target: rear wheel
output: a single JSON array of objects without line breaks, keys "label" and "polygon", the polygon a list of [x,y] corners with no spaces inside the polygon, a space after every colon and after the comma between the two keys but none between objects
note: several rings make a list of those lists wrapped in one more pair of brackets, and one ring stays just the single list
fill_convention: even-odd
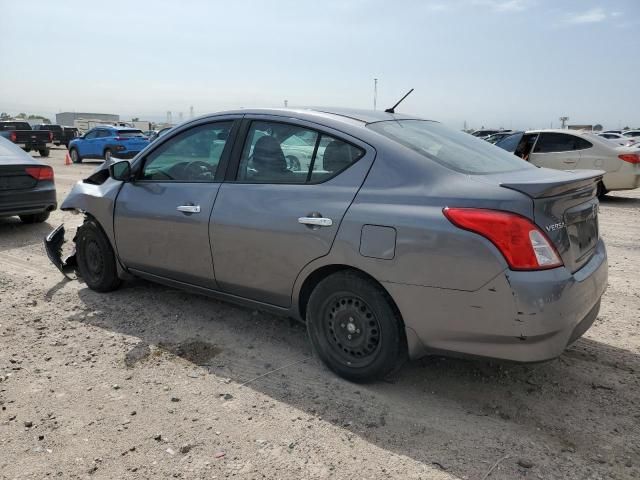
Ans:
[{"label": "rear wheel", "polygon": [[104,154],[103,156],[105,161],[108,162],[111,160],[112,153],[110,149],[105,149]]},{"label": "rear wheel", "polygon": [[79,154],[77,149],[76,148],[72,148],[70,151],[70,155],[72,162],[77,164],[82,162],[82,159]]},{"label": "rear wheel", "polygon": [[600,199],[601,198],[605,197],[608,192],[608,191],[605,187],[603,182],[602,181],[598,183],[597,190],[597,195]]},{"label": "rear wheel", "polygon": [[50,150],[47,148],[43,149],[39,149],[38,151],[40,156],[43,157],[48,157],[50,153]]},{"label": "rear wheel", "polygon": [[357,382],[365,382],[383,378],[390,373],[401,366],[406,358],[406,346],[402,322],[392,305],[391,300],[382,288],[364,276],[355,272],[338,272],[327,277],[318,284],[311,294],[307,308],[307,328],[312,345],[319,356],[332,371],[349,380]]},{"label": "rear wheel", "polygon": [[39,213],[35,214],[31,214],[21,215],[19,217],[22,222],[28,224],[41,223],[46,221],[50,217],[50,212],[46,211]]},{"label": "rear wheel", "polygon": [[95,220],[89,219],[78,229],[76,240],[76,254],[79,274],[83,279],[89,288],[96,291],[103,292],[111,291],[116,289],[120,286],[121,281],[117,274],[116,261],[115,255],[108,239],[100,227]]}]

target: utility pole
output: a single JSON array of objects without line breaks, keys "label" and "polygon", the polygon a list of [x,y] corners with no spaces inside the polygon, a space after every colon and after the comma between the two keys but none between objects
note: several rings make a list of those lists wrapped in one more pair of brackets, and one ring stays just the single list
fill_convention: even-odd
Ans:
[{"label": "utility pole", "polygon": [[377,106],[377,87],[378,79],[376,78],[374,78],[374,86],[373,105],[373,109],[376,110]]},{"label": "utility pole", "polygon": [[286,98],[284,101],[284,107],[287,108],[288,108],[288,101]]},{"label": "utility pole", "polygon": [[192,106],[190,106],[190,119],[193,119],[194,117],[194,107]]},{"label": "utility pole", "polygon": [[568,116],[563,116],[559,118],[559,119],[561,123],[561,128],[564,129],[565,129],[566,121],[570,119],[569,118]]}]

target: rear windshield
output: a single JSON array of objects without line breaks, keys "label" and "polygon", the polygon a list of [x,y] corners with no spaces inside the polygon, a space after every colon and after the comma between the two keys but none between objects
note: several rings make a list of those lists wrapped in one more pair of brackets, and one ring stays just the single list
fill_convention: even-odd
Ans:
[{"label": "rear windshield", "polygon": [[423,120],[394,120],[368,124],[367,127],[404,146],[455,171],[470,174],[487,174],[535,168],[527,162],[483,140],[463,132],[450,129],[436,122]]},{"label": "rear windshield", "polygon": [[120,130],[117,132],[117,136],[123,138],[144,137],[143,131],[139,130]]},{"label": "rear windshield", "polygon": [[31,130],[31,128],[29,124],[25,122],[12,122],[10,123],[0,123],[0,130]]},{"label": "rear windshield", "polygon": [[60,132],[62,131],[62,127],[58,125],[44,125],[40,127],[40,128],[44,130],[48,130],[53,131]]}]

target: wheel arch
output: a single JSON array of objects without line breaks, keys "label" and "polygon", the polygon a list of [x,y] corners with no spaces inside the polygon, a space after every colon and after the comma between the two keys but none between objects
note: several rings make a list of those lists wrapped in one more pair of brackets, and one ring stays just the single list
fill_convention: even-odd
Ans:
[{"label": "wheel arch", "polygon": [[374,277],[362,269],[350,265],[342,264],[329,264],[317,268],[307,275],[302,284],[299,290],[296,301],[296,308],[300,319],[305,321],[306,315],[306,308],[311,294],[315,288],[322,280],[335,273],[342,271],[349,271],[354,272],[366,278],[385,292],[392,308],[398,316],[401,322],[401,327],[406,328],[401,312],[396,303],[386,288]]}]

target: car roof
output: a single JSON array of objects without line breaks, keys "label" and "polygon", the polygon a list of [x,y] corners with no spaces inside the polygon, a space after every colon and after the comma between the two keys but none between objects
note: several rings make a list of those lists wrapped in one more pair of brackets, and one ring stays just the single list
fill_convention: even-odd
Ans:
[{"label": "car roof", "polygon": [[579,135],[586,133],[595,133],[587,130],[581,130],[559,129],[535,129],[533,130],[528,130],[524,133],[559,133]]},{"label": "car roof", "polygon": [[290,116],[294,114],[301,117],[330,117],[334,120],[343,121],[351,123],[356,122],[362,124],[391,120],[406,120],[410,119],[425,120],[425,119],[415,115],[400,113],[390,113],[379,110],[356,109],[329,107],[302,107],[298,108],[280,108],[264,109],[256,108],[235,110],[216,113],[215,115],[226,114],[252,114],[267,115]]}]

